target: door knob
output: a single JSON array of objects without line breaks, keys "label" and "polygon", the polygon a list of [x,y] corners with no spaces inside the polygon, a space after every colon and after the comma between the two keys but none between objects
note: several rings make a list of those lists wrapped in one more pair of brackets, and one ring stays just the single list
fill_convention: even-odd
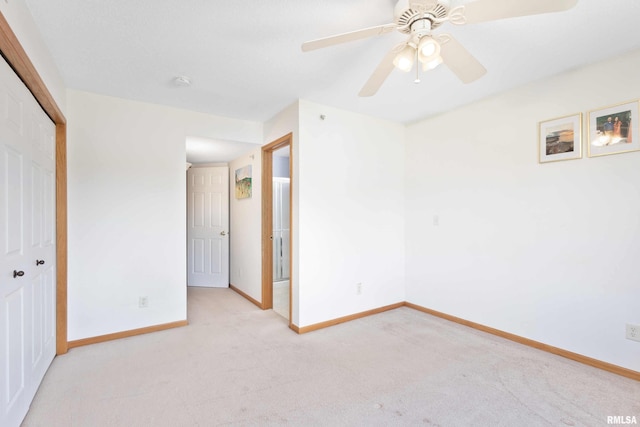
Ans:
[{"label": "door knob", "polygon": [[36,264],[37,266],[45,264],[45,261],[43,260],[36,260]]},{"label": "door knob", "polygon": [[18,271],[14,270],[13,273],[13,278],[20,277],[24,276],[24,271]]},{"label": "door knob", "polygon": [[226,231],[222,231],[221,233],[220,231],[220,235],[225,236],[227,235]]}]

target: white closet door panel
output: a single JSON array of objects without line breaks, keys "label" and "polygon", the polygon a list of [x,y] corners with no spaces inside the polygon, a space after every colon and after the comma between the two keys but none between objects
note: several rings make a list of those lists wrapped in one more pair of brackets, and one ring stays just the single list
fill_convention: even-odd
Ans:
[{"label": "white closet door panel", "polygon": [[44,154],[49,161],[55,163],[55,132],[51,132],[56,128],[50,126],[40,125],[40,135],[43,140],[44,148]]},{"label": "white closet door panel", "polygon": [[22,287],[17,289],[13,292],[4,296],[4,303],[6,324],[4,326],[4,334],[6,338],[5,347],[3,354],[7,370],[5,380],[3,385],[6,392],[6,396],[3,396],[6,407],[5,411],[10,412],[19,401],[25,389],[25,382],[27,374],[26,368],[25,327],[24,321],[25,315],[25,291]]},{"label": "white closet door panel", "polygon": [[32,247],[38,247],[42,245],[44,210],[43,201],[43,181],[41,168],[36,164],[32,162],[31,169],[31,203],[32,207],[31,214],[31,243]]},{"label": "white closet door panel", "polygon": [[55,127],[43,111],[35,104],[30,104],[31,114],[26,117],[32,122],[25,124],[32,129],[31,135],[32,159],[33,169],[37,169],[38,173],[34,175],[39,181],[31,183],[32,188],[31,219],[38,223],[37,227],[32,224],[31,228],[38,235],[32,236],[32,241],[37,242],[31,249],[27,259],[33,285],[30,290],[32,303],[31,320],[32,363],[30,367],[32,379],[31,384],[36,390],[55,354],[55,315],[56,299],[55,288],[56,272],[55,243]]},{"label": "white closet door panel", "polygon": [[43,359],[44,345],[44,333],[43,329],[44,323],[44,302],[43,279],[42,275],[38,275],[31,281],[31,322],[32,326],[31,339],[31,361],[32,367],[37,365]]},{"label": "white closet door panel", "polygon": [[23,204],[24,192],[23,165],[23,156],[6,146],[4,154],[6,172],[5,173],[4,187],[6,204],[5,210],[6,214],[5,221],[3,225],[7,236],[4,253],[7,255],[18,255],[23,253],[24,249],[23,244],[23,237],[25,233],[25,221]]},{"label": "white closet door panel", "polygon": [[23,104],[11,88],[5,88],[4,117],[4,122],[7,129],[22,137],[23,135]]},{"label": "white closet door panel", "polygon": [[55,193],[56,189],[55,184],[55,172],[53,166],[43,172],[43,203],[44,207],[43,212],[43,235],[42,246],[49,249],[49,253],[52,258],[55,256],[55,211]]},{"label": "white closet door panel", "polygon": [[31,94],[4,61],[0,60],[0,320],[0,425],[10,427],[19,426],[23,419],[42,379],[55,354],[55,242],[55,126],[42,110]]},{"label": "white closet door panel", "polygon": [[[56,303],[56,269],[52,264],[43,274],[44,309],[43,324],[43,338],[44,344],[47,349],[55,348],[56,320]],[[51,354],[51,350],[45,352],[50,355]]]}]

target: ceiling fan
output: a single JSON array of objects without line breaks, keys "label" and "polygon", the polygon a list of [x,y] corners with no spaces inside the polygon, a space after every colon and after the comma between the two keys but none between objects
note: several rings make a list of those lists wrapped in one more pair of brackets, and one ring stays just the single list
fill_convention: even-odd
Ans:
[{"label": "ceiling fan", "polygon": [[386,24],[331,36],[303,43],[301,49],[305,52],[388,33],[396,30],[409,36],[407,40],[391,49],[383,59],[360,91],[359,96],[367,97],[375,94],[395,67],[406,72],[411,71],[416,63],[416,82],[419,82],[419,69],[421,65],[424,71],[431,70],[443,62],[463,83],[470,83],[482,77],[486,72],[484,66],[474,57],[454,38],[448,34],[434,34],[433,31],[448,21],[456,26],[522,16],[564,11],[574,7],[578,0],[471,0],[452,8],[451,3],[462,3],[455,0],[399,0],[394,9],[395,18],[393,23]]}]

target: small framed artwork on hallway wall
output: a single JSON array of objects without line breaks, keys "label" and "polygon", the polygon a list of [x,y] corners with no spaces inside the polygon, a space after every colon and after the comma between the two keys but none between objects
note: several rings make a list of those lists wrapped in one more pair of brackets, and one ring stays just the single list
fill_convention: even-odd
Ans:
[{"label": "small framed artwork on hallway wall", "polygon": [[640,150],[640,136],[638,133],[638,115],[639,105],[638,101],[625,103],[603,108],[589,112],[589,137],[588,156],[590,157],[629,152]]},{"label": "small framed artwork on hallway wall", "polygon": [[539,122],[539,163],[551,162],[565,160],[580,159],[582,156],[582,112],[576,114],[557,118]]},{"label": "small framed artwork on hallway wall", "polygon": [[235,170],[235,195],[236,199],[241,199],[250,198],[252,194],[252,168],[251,164]]}]

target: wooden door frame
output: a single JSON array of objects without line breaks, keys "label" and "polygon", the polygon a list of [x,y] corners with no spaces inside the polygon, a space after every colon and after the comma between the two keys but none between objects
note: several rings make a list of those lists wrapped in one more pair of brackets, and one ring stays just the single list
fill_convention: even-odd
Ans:
[{"label": "wooden door frame", "polygon": [[293,134],[290,133],[262,147],[262,299],[261,308],[265,310],[273,308],[273,243],[272,239],[273,231],[273,152],[277,150],[288,146],[290,151],[289,162],[290,179],[289,194],[289,227],[290,231],[289,242],[289,327],[292,323],[292,267],[293,241],[292,237],[294,232],[292,225],[293,219],[292,210],[293,202]]},{"label": "wooden door frame", "polygon": [[37,101],[55,125],[56,129],[56,269],[56,355],[64,354],[68,352],[67,329],[67,176],[66,119],[17,38],[3,14],[0,11],[0,53],[33,95]]}]

